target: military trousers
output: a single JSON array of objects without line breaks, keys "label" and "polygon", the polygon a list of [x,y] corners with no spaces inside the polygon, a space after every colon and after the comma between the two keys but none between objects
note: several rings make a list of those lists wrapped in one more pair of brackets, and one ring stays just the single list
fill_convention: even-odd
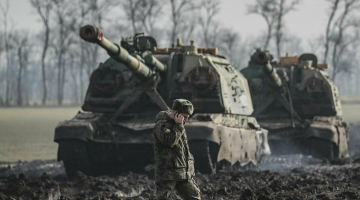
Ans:
[{"label": "military trousers", "polygon": [[159,200],[171,200],[173,196],[174,191],[176,190],[179,196],[185,200],[201,200],[201,196],[199,188],[196,183],[194,179],[188,180],[190,181],[184,180],[172,180],[160,181],[156,181],[156,199]]}]

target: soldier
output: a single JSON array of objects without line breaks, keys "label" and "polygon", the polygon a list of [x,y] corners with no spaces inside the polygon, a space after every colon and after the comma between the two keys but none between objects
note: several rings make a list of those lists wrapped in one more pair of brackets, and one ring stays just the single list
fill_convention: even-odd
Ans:
[{"label": "soldier", "polygon": [[156,124],[153,131],[154,139],[155,163],[156,196],[156,199],[172,199],[174,188],[182,198],[187,200],[192,199],[197,200],[201,199],[200,191],[193,178],[194,174],[194,158],[190,152],[187,140],[187,137],[184,126],[185,123],[193,112],[193,106],[190,101],[183,99],[177,99],[173,101],[172,110],[164,111],[159,112],[156,117]]}]

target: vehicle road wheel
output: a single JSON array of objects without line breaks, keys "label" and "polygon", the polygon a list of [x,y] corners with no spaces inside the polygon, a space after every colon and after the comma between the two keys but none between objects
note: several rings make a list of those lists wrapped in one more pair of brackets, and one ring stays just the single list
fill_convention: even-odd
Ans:
[{"label": "vehicle road wheel", "polygon": [[203,140],[194,140],[189,142],[190,150],[194,157],[195,161],[195,170],[196,170],[203,174],[211,174],[216,172],[216,168],[217,162],[216,164],[217,156],[217,150],[215,144],[212,145],[209,141]]},{"label": "vehicle road wheel", "polygon": [[311,141],[312,146],[311,149],[311,155],[316,158],[323,159],[333,160],[333,159],[337,158],[336,151],[336,146],[333,142],[322,139],[316,138],[312,138]]},{"label": "vehicle road wheel", "polygon": [[78,140],[65,140],[59,142],[59,147],[58,152],[62,159],[64,164],[65,170],[69,179],[75,178],[74,177],[77,171],[80,171],[87,175],[92,175],[91,171],[91,165],[90,165],[87,153],[86,147],[86,143],[82,141]]}]

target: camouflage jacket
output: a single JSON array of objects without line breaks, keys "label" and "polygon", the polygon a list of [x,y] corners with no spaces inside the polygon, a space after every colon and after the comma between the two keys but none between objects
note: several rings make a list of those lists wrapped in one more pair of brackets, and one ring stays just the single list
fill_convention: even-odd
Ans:
[{"label": "camouflage jacket", "polygon": [[194,175],[194,160],[192,155],[189,150],[185,129],[183,125],[175,123],[176,122],[167,115],[172,111],[171,110],[159,112],[156,117],[156,124],[153,131],[154,140],[155,162],[155,175],[156,181],[167,180],[190,180]]}]

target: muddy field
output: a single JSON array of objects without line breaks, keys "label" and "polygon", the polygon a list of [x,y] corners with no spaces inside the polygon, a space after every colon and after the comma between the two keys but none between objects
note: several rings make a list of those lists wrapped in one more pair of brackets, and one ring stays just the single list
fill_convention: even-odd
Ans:
[{"label": "muddy field", "polygon": [[[225,171],[212,175],[202,175],[198,173],[195,178],[200,188],[204,199],[309,199],[360,199],[360,160],[354,159],[351,164],[346,162],[330,163],[296,155],[291,157],[280,157],[274,158],[266,164],[271,170],[264,169],[253,171]],[[0,199],[95,199],[154,199],[154,180],[145,175],[133,174],[130,173],[114,177],[89,177],[79,172],[72,181],[68,181],[64,171],[63,166],[55,161],[35,161],[28,163],[20,163],[10,169],[1,169],[0,190]],[[178,199],[176,195],[173,199]]]},{"label": "muddy field", "polygon": [[[314,159],[312,157],[299,155],[272,157],[265,158],[261,168],[251,171],[225,170],[213,175],[204,175],[197,173],[195,178],[200,188],[204,199],[257,199],[261,200],[276,199],[360,199],[360,139],[359,135],[360,125],[352,125],[351,130],[350,151],[352,159],[331,161]],[[73,180],[68,180],[62,164],[53,160],[38,160],[30,162],[0,162],[0,200],[24,199],[44,199],[49,200],[88,199],[92,200],[113,199],[154,199],[154,181],[150,174],[136,174],[128,173],[112,177],[105,176],[99,177],[89,177],[81,173],[77,174]],[[174,199],[179,199],[175,194]]]},{"label": "muddy field", "polygon": [[[53,142],[53,129],[57,122],[63,120],[71,118],[76,109],[68,109],[63,112],[60,119],[50,116],[51,112],[46,110],[40,111],[48,113],[46,125],[41,126],[42,133],[29,127],[35,127],[30,120],[38,120],[33,117],[44,115],[26,114],[22,117],[28,118],[28,128],[16,127],[32,130],[30,134],[18,130],[14,133],[0,131],[1,143],[9,146],[0,146],[0,157],[3,156],[0,162],[0,200],[29,199],[63,200],[74,199],[154,199],[154,181],[151,174],[139,174],[125,173],[119,176],[109,177],[89,177],[81,173],[77,174],[74,180],[68,180],[62,163],[55,160],[57,144]],[[204,199],[261,199],[265,200],[270,199],[360,199],[360,124],[351,123],[350,151],[351,158],[347,160],[337,160],[332,162],[315,159],[311,157],[299,155],[276,157],[272,156],[265,159],[260,168],[252,171],[225,170],[213,175],[204,175],[197,173],[195,178],[201,190]],[[10,124],[5,120],[13,120],[11,115],[6,118],[0,118],[0,124],[3,129]],[[25,134],[28,139],[13,134]],[[30,162],[22,161],[26,159],[34,160]],[[345,117],[349,119],[350,115],[345,113]],[[358,119],[352,119],[351,122],[358,121]],[[51,130],[46,134],[46,128]],[[174,199],[179,199],[175,194]],[[348,109],[355,109],[354,107]]]}]

